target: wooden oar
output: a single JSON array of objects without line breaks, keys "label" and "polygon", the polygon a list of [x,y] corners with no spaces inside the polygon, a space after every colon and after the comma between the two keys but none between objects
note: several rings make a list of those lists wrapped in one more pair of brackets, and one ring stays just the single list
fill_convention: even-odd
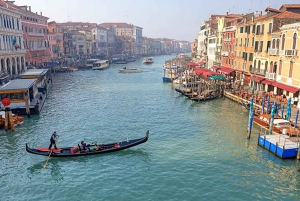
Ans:
[{"label": "wooden oar", "polygon": [[43,169],[45,169],[49,159],[50,159],[50,157],[52,152],[52,148],[50,152],[50,153],[43,167]]}]

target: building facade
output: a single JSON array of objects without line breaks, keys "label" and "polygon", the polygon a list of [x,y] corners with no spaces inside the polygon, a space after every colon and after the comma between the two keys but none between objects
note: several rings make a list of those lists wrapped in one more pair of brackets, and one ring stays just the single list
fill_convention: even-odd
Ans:
[{"label": "building facade", "polygon": [[[26,71],[25,58],[25,54],[26,50],[24,48],[23,39],[23,35],[21,21],[21,15],[18,11],[14,10],[8,8],[8,4],[2,1],[0,1],[0,16],[0,74],[1,72],[0,78],[5,77],[15,76],[22,72]],[[1,79],[1,84],[6,81]]]}]

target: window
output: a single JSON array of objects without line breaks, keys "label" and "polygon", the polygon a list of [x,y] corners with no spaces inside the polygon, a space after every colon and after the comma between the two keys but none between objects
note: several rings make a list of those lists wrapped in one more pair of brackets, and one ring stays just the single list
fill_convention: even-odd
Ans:
[{"label": "window", "polygon": [[264,23],[262,26],[261,35],[265,34],[264,33]]},{"label": "window", "polygon": [[276,45],[276,49],[279,49],[280,40],[278,39],[277,38]]},{"label": "window", "polygon": [[240,33],[243,33],[243,27],[240,27]]},{"label": "window", "polygon": [[275,43],[276,43],[274,38],[272,41],[272,49],[275,49]]},{"label": "window", "polygon": [[290,63],[289,75],[290,79],[292,77],[293,67],[293,62],[291,60]]},{"label": "window", "polygon": [[263,41],[260,41],[260,47],[259,52],[262,52],[263,48]]},{"label": "window", "polygon": [[254,47],[256,53],[257,51],[258,53],[258,43],[260,42],[256,41],[255,42],[255,49]]},{"label": "window", "polygon": [[252,48],[254,45],[254,37],[252,37]]},{"label": "window", "polygon": [[253,25],[252,28],[252,33],[256,33],[255,32],[256,25]]},{"label": "window", "polygon": [[271,41],[267,41],[267,47],[266,51],[268,51],[270,49]]},{"label": "window", "polygon": [[284,50],[285,44],[285,34],[283,34],[282,39],[282,43],[281,50]]},{"label": "window", "polygon": [[242,37],[240,41],[240,46],[242,46]]},{"label": "window", "polygon": [[271,34],[272,30],[272,23],[269,23],[269,27],[268,34]]},{"label": "window", "polygon": [[295,33],[294,32],[293,39],[292,49],[296,49],[296,48],[297,34]]},{"label": "window", "polygon": [[253,61],[253,53],[249,53],[249,61]]},{"label": "window", "polygon": [[257,25],[256,31],[256,35],[259,35],[260,33],[260,25]]}]

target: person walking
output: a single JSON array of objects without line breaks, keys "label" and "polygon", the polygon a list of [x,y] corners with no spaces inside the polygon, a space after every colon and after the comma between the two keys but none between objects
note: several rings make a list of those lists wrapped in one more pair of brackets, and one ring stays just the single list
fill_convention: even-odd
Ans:
[{"label": "person walking", "polygon": [[297,107],[298,101],[298,97],[296,97],[298,96],[294,97],[294,106]]},{"label": "person walking", "polygon": [[56,144],[56,143],[58,139],[59,135],[58,136],[55,130],[50,139],[49,151],[51,149],[54,144],[54,148],[57,149]]}]

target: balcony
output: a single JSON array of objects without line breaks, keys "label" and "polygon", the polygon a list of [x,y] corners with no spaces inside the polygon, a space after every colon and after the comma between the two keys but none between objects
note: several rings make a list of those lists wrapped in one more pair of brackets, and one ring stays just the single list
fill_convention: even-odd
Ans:
[{"label": "balcony", "polygon": [[223,56],[229,56],[229,52],[225,51],[222,51],[221,54]]},{"label": "balcony", "polygon": [[232,41],[232,39],[230,38],[224,38],[223,41],[228,42]]},{"label": "balcony", "polygon": [[7,32],[20,33],[24,34],[23,33],[23,31],[22,30],[12,29],[10,28],[0,27],[0,31]]},{"label": "balcony", "polygon": [[254,67],[250,68],[250,72],[253,74],[261,75],[265,76],[266,72],[266,71],[267,70],[263,69],[252,68]]},{"label": "balcony", "polygon": [[30,51],[37,51],[42,50],[46,50],[46,47],[30,47],[30,49],[29,47]]},{"label": "balcony", "polygon": [[270,56],[275,56],[279,54],[279,50],[277,49],[270,49],[269,48],[268,53]]},{"label": "balcony", "polygon": [[266,73],[265,77],[270,80],[275,80],[276,78],[276,74],[274,73],[266,72]]},{"label": "balcony", "polygon": [[19,49],[17,50],[0,50],[0,55],[17,54],[25,54],[26,52],[26,50],[24,49]]},{"label": "balcony", "polygon": [[284,54],[285,53],[284,55],[287,56],[296,56],[297,54],[297,50],[293,49],[289,50],[285,50]]},{"label": "balcony", "polygon": [[33,36],[44,36],[44,33],[28,32],[27,33],[28,35]]}]

